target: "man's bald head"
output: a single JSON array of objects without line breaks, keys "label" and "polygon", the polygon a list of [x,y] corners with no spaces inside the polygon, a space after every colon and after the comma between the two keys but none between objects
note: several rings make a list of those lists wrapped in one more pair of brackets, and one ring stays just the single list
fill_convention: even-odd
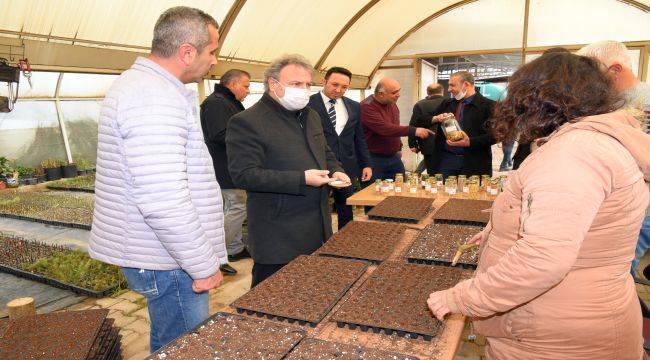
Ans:
[{"label": "man's bald head", "polygon": [[399,97],[401,88],[399,83],[395,79],[389,78],[382,78],[377,84],[375,88],[374,95],[375,99],[379,102],[383,104],[395,103]]}]

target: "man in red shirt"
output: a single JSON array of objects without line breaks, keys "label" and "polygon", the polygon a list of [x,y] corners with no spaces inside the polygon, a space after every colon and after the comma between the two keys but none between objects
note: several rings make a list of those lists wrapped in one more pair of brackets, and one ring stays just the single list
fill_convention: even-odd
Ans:
[{"label": "man in red shirt", "polygon": [[400,125],[399,112],[396,102],[400,95],[400,84],[393,78],[382,78],[376,86],[373,94],[361,102],[361,119],[368,148],[370,152],[372,163],[372,182],[376,179],[393,179],[397,173],[404,173],[405,171],[401,158],[402,143],[399,137],[413,136],[424,139],[434,133],[429,130],[406,125]]}]

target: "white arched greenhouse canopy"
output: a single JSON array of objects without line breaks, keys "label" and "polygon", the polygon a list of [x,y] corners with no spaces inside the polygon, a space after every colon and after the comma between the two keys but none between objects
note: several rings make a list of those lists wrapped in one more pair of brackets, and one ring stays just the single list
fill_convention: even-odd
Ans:
[{"label": "white arched greenhouse canopy", "polygon": [[[129,67],[136,57],[148,53],[155,19],[167,8],[178,5],[198,7],[212,15],[220,24],[219,62],[202,83],[189,85],[203,97],[210,93],[219,76],[232,67],[250,71],[254,80],[259,81],[267,64],[284,53],[299,53],[307,57],[321,73],[331,66],[345,66],[353,72],[353,91],[348,94],[355,100],[363,98],[367,89],[382,76],[393,76],[402,82],[403,95],[399,102],[403,122],[409,117],[412,104],[421,97],[425,83],[436,76],[435,68],[427,64],[426,59],[462,55],[517,54],[519,59],[530,60],[551,46],[563,46],[573,50],[593,41],[608,39],[626,42],[633,60],[633,69],[640,79],[647,81],[650,64],[650,0],[360,0],[224,0],[164,1],[124,0],[102,1],[70,0],[0,0],[0,56],[14,64],[21,58],[28,58],[33,68],[30,87],[25,78],[21,78],[18,102],[13,112],[0,115],[0,155],[32,165],[51,157],[69,160],[94,159],[96,148],[96,125],[100,101],[116,75]],[[245,105],[255,102],[263,91],[262,84],[255,83]],[[1,86],[0,95],[6,96],[7,89]]]}]

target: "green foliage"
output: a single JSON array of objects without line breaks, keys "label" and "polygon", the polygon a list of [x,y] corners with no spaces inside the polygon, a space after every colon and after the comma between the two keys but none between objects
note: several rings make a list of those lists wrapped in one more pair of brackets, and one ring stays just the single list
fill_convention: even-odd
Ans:
[{"label": "green foliage", "polygon": [[19,165],[14,169],[19,173],[21,179],[22,178],[26,178],[34,175],[35,173],[35,169],[30,167]]},{"label": "green foliage", "polygon": [[50,159],[43,160],[41,163],[41,164],[44,169],[60,167],[66,163],[62,160],[61,159],[49,158]]},{"label": "green foliage", "polygon": [[100,291],[119,284],[122,286],[127,282],[121,273],[119,267],[101,262],[90,258],[88,254],[82,251],[76,250],[57,251],[51,256],[47,258],[41,259],[32,264],[24,265],[23,269],[28,271],[46,276],[62,282],[97,291]]},{"label": "green foliage", "polygon": [[0,175],[11,175],[14,171],[14,169],[10,161],[5,157],[0,157]]},{"label": "green foliage", "polygon": [[47,185],[48,189],[61,190],[79,189],[90,190],[94,190],[95,178],[95,174],[93,173],[91,174],[68,179],[63,179],[52,182]]},{"label": "green foliage", "polygon": [[77,169],[80,170],[89,170],[93,168],[94,166],[94,165],[91,161],[84,159],[80,159],[76,162],[77,166]]}]

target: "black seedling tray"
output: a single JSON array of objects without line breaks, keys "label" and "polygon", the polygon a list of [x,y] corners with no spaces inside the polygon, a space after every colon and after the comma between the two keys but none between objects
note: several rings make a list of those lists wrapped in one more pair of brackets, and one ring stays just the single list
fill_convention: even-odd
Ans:
[{"label": "black seedling tray", "polygon": [[28,221],[40,223],[45,224],[65,227],[82,229],[85,230],[91,230],[91,225],[82,224],[76,223],[71,223],[58,221],[41,219],[19,215],[4,213],[0,213],[0,217],[10,218],[15,219]]}]

